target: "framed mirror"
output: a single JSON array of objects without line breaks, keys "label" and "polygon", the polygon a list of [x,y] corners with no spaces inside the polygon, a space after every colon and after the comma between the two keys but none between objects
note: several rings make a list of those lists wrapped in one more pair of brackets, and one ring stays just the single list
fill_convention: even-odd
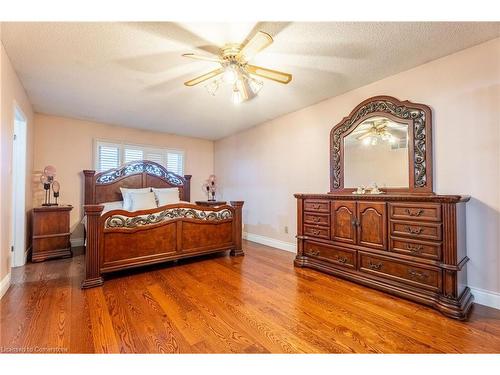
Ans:
[{"label": "framed mirror", "polygon": [[428,106],[407,101],[402,102],[395,98],[387,96],[378,96],[366,100],[357,106],[353,111],[331,130],[330,139],[330,162],[331,192],[351,192],[360,187],[371,187],[374,183],[384,192],[419,193],[433,193],[432,174],[431,111]]}]

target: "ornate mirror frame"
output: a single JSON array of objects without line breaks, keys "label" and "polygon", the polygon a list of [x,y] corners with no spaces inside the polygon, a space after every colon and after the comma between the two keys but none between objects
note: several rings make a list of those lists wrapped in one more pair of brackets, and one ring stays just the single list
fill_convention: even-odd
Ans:
[{"label": "ornate mirror frame", "polygon": [[429,106],[408,101],[401,101],[391,96],[375,96],[362,102],[346,117],[339,123],[331,129],[330,136],[330,193],[352,192],[355,188],[344,188],[344,138],[355,129],[357,125],[369,118],[376,116],[385,116],[397,122],[408,124],[409,128],[408,136],[409,168],[409,188],[388,188],[383,190],[388,192],[413,193],[433,193],[432,169],[432,114]]}]

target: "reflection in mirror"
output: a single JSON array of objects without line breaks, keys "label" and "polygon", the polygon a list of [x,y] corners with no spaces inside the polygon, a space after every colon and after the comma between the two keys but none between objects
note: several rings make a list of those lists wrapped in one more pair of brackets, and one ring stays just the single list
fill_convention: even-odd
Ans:
[{"label": "reflection in mirror", "polygon": [[371,117],[356,126],[354,130],[344,138],[344,187],[351,188],[362,186],[369,187],[375,183],[382,188],[409,188],[408,124],[399,123],[385,117]]}]

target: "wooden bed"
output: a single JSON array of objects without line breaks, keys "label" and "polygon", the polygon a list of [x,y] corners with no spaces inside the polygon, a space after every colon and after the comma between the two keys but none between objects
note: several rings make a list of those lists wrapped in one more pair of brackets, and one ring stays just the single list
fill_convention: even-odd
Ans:
[{"label": "wooden bed", "polygon": [[[190,201],[190,175],[181,176],[168,171],[162,166],[153,161],[134,161],[117,168],[96,174],[94,170],[84,170],[85,187],[84,200],[84,212],[86,216],[86,236],[85,277],[82,283],[82,289],[103,285],[103,274],[125,269],[227,250],[234,256],[243,255],[242,246],[242,211],[243,201],[230,201],[231,205],[209,207],[186,203]],[[156,188],[179,187],[181,202],[152,209],[132,212],[123,210],[112,210],[103,214],[104,202],[122,201],[120,187],[129,188],[138,188],[151,187]]]}]

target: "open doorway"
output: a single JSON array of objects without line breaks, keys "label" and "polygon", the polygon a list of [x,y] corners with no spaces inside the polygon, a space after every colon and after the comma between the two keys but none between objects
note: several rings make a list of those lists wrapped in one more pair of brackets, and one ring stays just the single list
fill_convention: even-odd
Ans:
[{"label": "open doorway", "polygon": [[11,246],[12,254],[12,267],[23,266],[26,262],[26,204],[25,200],[26,194],[26,151],[27,121],[25,115],[17,105],[14,105],[14,132],[13,147],[12,170],[12,242]]}]

